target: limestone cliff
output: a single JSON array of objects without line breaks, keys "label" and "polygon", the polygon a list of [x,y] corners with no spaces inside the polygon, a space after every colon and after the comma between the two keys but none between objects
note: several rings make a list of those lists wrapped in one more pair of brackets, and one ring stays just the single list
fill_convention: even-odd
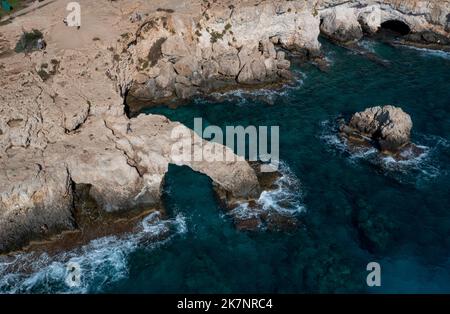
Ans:
[{"label": "limestone cliff", "polygon": [[321,29],[324,34],[343,42],[347,41],[360,39],[363,31],[371,33],[377,32],[384,22],[391,21],[399,21],[405,23],[410,29],[411,33],[431,32],[442,36],[446,38],[450,38],[450,1],[444,0],[355,0],[348,1],[339,0],[319,0],[317,7],[320,13],[321,23]]},{"label": "limestone cliff", "polygon": [[[74,216],[74,191],[78,185],[88,186],[90,196],[103,211],[118,212],[133,208],[151,208],[159,205],[162,185],[169,163],[188,166],[211,177],[213,181],[237,197],[245,199],[258,196],[259,185],[254,171],[242,157],[235,156],[233,161],[214,162],[181,162],[173,160],[172,145],[176,139],[172,135],[172,130],[176,128],[189,132],[196,144],[202,142],[194,132],[179,124],[157,115],[143,115],[129,120],[124,113],[123,99],[116,88],[117,82],[110,75],[116,53],[114,48],[124,29],[132,25],[128,18],[134,9],[126,9],[127,5],[135,6],[133,1],[123,1],[123,8],[110,3],[81,1],[82,7],[88,12],[84,17],[83,29],[69,29],[56,17],[65,15],[65,6],[56,2],[40,9],[38,13],[16,18],[10,23],[1,27],[2,49],[0,63],[0,157],[0,252],[16,249],[34,239],[43,239],[62,231],[80,227]],[[13,53],[14,46],[24,29],[41,29],[48,44],[46,50],[27,53]],[[214,154],[221,154],[221,149],[209,149]],[[228,154],[235,155],[228,149],[219,146]],[[215,147],[219,144],[203,143]]]}]

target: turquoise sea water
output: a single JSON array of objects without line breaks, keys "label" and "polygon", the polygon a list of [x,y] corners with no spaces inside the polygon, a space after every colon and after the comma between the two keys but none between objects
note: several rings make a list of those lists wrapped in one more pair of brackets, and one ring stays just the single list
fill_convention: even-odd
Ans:
[{"label": "turquoise sea water", "polygon": [[[385,67],[344,49],[324,43],[324,49],[332,67],[327,74],[310,65],[295,66],[296,83],[277,91],[235,92],[222,95],[215,100],[196,99],[176,110],[163,107],[151,108],[145,112],[161,114],[192,127],[195,117],[203,117],[204,123],[224,127],[228,125],[280,125],[280,157],[284,164],[283,173],[298,182],[289,192],[297,195],[301,203],[301,226],[293,231],[272,232],[268,231],[248,232],[238,231],[215,199],[209,178],[183,167],[171,166],[165,185],[164,200],[171,219],[165,222],[149,216],[137,234],[100,239],[76,251],[64,253],[57,257],[40,256],[33,259],[34,271],[26,273],[22,270],[6,271],[6,262],[0,263],[0,292],[124,292],[128,293],[229,292],[369,292],[450,292],[450,54],[402,47],[396,48],[376,42],[364,41],[362,45],[390,63]],[[370,152],[354,155],[347,153],[333,131],[333,120],[340,115],[348,116],[367,107],[385,104],[398,105],[410,114],[414,123],[413,142],[426,148],[426,155],[407,163],[397,163],[387,159],[380,159]],[[366,264],[374,261],[381,264],[382,287],[370,288],[366,286]],[[67,260],[81,265],[81,285],[71,288],[65,284]],[[156,242],[148,238],[161,232],[169,232],[170,238]],[[30,256],[18,256],[7,265],[22,263]]]}]

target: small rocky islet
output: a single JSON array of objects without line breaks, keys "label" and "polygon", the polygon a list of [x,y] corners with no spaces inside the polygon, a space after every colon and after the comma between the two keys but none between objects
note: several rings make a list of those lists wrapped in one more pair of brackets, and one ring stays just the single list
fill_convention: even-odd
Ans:
[{"label": "small rocky islet", "polygon": [[406,160],[418,157],[425,151],[411,142],[411,132],[413,125],[411,117],[400,108],[389,105],[384,106],[376,106],[354,114],[347,124],[344,119],[339,119],[339,128],[340,136],[348,141],[348,146],[351,151],[360,147],[375,147],[382,155],[394,157],[397,160]]},{"label": "small rocky islet", "polygon": [[[443,50],[448,49],[450,34],[450,3],[440,1],[337,1],[333,0],[285,1],[167,1],[167,8],[157,8],[152,4],[125,0],[120,2],[120,10],[108,1],[82,2],[86,12],[81,29],[71,29],[59,20],[58,13],[64,14],[65,7],[56,2],[40,7],[37,12],[2,20],[0,39],[0,81],[4,91],[0,96],[0,237],[0,254],[22,248],[31,241],[49,239],[58,234],[83,228],[84,215],[74,214],[87,207],[79,202],[79,192],[101,212],[121,216],[133,209],[161,209],[161,190],[169,164],[175,163],[169,150],[174,140],[169,136],[174,128],[188,128],[163,116],[138,114],[142,107],[154,104],[179,102],[189,98],[236,87],[245,88],[287,82],[292,78],[291,61],[300,59],[324,65],[319,38],[320,34],[343,46],[350,47],[365,35],[375,36],[381,28],[398,33],[396,42]],[[399,108],[387,106],[370,108],[353,116],[349,122],[342,122],[340,133],[355,145],[373,145],[383,153],[402,159],[407,151],[420,155],[420,149],[410,142],[411,118]],[[261,178],[244,158],[236,157],[235,162],[191,162],[184,165],[209,176],[227,198],[252,202],[272,184],[261,184]],[[104,14],[108,19],[98,21],[95,14]],[[23,41],[31,37],[31,46]],[[276,219],[283,226],[285,219]],[[214,145],[203,140],[204,145]]]}]

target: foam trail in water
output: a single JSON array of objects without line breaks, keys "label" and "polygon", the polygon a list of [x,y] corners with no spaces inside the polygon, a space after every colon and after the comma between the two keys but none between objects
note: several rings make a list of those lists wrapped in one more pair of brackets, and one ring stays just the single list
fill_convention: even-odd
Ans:
[{"label": "foam trail in water", "polygon": [[445,59],[450,60],[450,52],[448,52],[440,50],[436,50],[424,48],[415,47],[406,45],[402,45],[402,47],[418,51],[422,56],[427,57],[437,57]]},{"label": "foam trail in water", "polygon": [[[99,292],[111,283],[127,277],[128,273],[128,256],[138,248],[152,249],[168,241],[177,234],[187,233],[185,218],[180,213],[174,219],[162,220],[160,212],[154,212],[146,217],[136,233],[120,236],[110,236],[94,240],[80,248],[50,256],[45,253],[38,254],[34,253],[19,253],[12,256],[0,256],[0,293],[78,293]],[[79,278],[72,278],[71,267],[79,267]]]}]

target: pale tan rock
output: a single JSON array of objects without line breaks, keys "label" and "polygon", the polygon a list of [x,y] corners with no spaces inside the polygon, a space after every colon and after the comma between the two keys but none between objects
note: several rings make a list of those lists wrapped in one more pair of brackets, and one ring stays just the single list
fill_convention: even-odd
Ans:
[{"label": "pale tan rock", "polygon": [[250,64],[245,64],[239,73],[237,79],[239,83],[248,83],[252,81],[253,79],[253,73]]},{"label": "pale tan rock", "polygon": [[176,74],[174,70],[174,68],[172,64],[168,62],[163,62],[160,66],[160,73],[158,77],[156,79],[156,83],[159,88],[163,89],[167,89],[171,90],[173,88],[173,84],[175,80]]},{"label": "pale tan rock", "polygon": [[268,58],[264,60],[264,64],[266,69],[266,72],[269,77],[272,77],[276,71],[277,69],[277,67],[276,60],[275,60],[271,58]]},{"label": "pale tan rock", "polygon": [[235,77],[238,75],[240,68],[240,62],[238,57],[237,54],[229,53],[231,54],[226,54],[216,57],[216,60],[219,66],[219,68],[218,72],[226,77]]},{"label": "pale tan rock", "polygon": [[177,35],[173,35],[175,36],[171,36],[162,44],[161,49],[163,55],[170,57],[181,57],[188,56],[189,52],[184,40],[184,39]]},{"label": "pale tan rock", "polygon": [[263,53],[265,58],[276,58],[276,52],[274,44],[268,39],[266,39],[262,41],[261,42],[263,49]]},{"label": "pale tan rock", "polygon": [[344,6],[339,6],[330,9],[326,9],[321,12],[321,17],[322,21],[321,28],[322,33],[323,33],[329,37],[340,42],[348,42],[358,40],[363,36],[362,29],[358,19],[357,11],[353,8],[349,8]]},{"label": "pale tan rock", "polygon": [[191,57],[183,57],[174,64],[174,68],[177,74],[183,76],[188,77],[192,76],[193,72],[197,71],[198,69],[198,64],[197,60]]},{"label": "pale tan rock", "polygon": [[135,77],[135,79],[134,79],[137,83],[142,84],[146,83],[148,81],[149,77],[150,76],[148,76],[143,73],[138,73]]},{"label": "pale tan rock", "polygon": [[176,78],[176,83],[180,83],[184,85],[188,86],[192,85],[190,80],[187,77],[179,75]]},{"label": "pale tan rock", "polygon": [[0,171],[0,253],[20,248],[28,243],[31,238],[36,240],[45,238],[53,234],[66,230],[70,230],[75,228],[71,210],[72,202],[71,183],[66,169],[61,161],[54,163],[50,162],[38,151],[29,149],[17,148],[9,151],[9,157],[2,154],[0,160],[2,171]]},{"label": "pale tan rock", "polygon": [[264,57],[261,56],[261,57],[255,60],[251,63],[251,68],[253,76],[253,77],[255,80],[264,81],[266,77],[267,74],[265,65],[264,60],[265,60]]},{"label": "pale tan rock", "polygon": [[196,90],[191,86],[189,86],[185,84],[179,83],[175,83],[175,92],[178,98],[183,99],[187,99],[191,97],[195,94]]},{"label": "pale tan rock", "polygon": [[160,73],[160,71],[161,71],[159,67],[152,67],[147,73],[147,74],[149,78],[153,78],[157,77]]},{"label": "pale tan rock", "polygon": [[290,61],[288,60],[280,60],[282,61],[277,61],[277,68],[287,70],[290,68]]},{"label": "pale tan rock", "polygon": [[280,61],[285,60],[286,54],[285,52],[280,50],[280,51],[277,52],[276,59]]},{"label": "pale tan rock", "polygon": [[395,151],[410,143],[410,136],[412,128],[412,121],[409,115],[400,108],[388,105],[381,107],[379,106],[366,109],[363,112],[355,113],[352,117],[349,124],[350,127],[373,139],[378,141],[382,150],[391,151]]},{"label": "pale tan rock", "polygon": [[204,79],[208,79],[213,78],[217,76],[219,72],[219,65],[216,61],[212,60],[207,60],[203,62],[202,63],[200,73]]}]

